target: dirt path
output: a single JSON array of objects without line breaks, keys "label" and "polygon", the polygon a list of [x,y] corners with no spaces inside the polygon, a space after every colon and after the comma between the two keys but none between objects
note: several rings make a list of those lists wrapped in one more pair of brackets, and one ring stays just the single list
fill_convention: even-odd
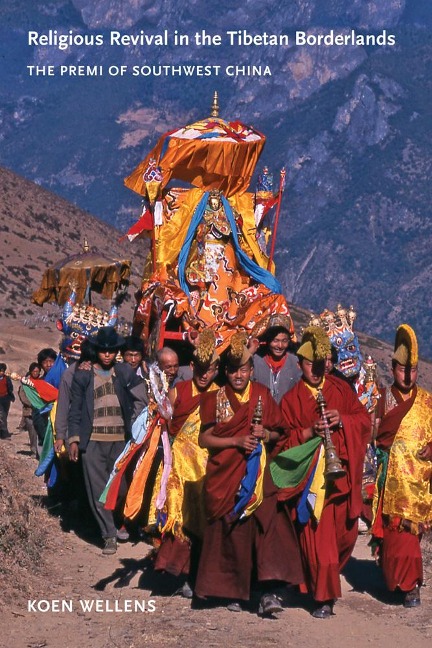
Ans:
[{"label": "dirt path", "polygon": [[[192,611],[189,601],[177,596],[162,595],[164,582],[160,579],[155,580],[146,568],[145,556],[150,548],[142,543],[120,545],[117,556],[102,557],[100,548],[83,540],[72,531],[66,532],[61,529],[59,519],[52,520],[54,549],[49,558],[52,569],[50,577],[40,583],[40,590],[30,602],[18,600],[1,613],[0,647],[15,648],[136,648],[147,645],[155,648],[178,645],[187,648],[232,646],[237,648],[255,646],[295,646],[305,648],[347,648],[376,644],[383,648],[397,645],[402,641],[404,646],[428,647],[432,646],[431,591],[427,586],[422,591],[422,608],[407,611],[387,595],[378,569],[370,558],[366,537],[360,537],[343,581],[343,597],[337,604],[334,615],[329,621],[313,620],[303,599],[293,598],[277,619],[259,619],[254,612],[232,613],[220,608]],[[43,482],[32,474],[36,463],[27,453],[26,433],[19,433],[7,442],[8,453],[19,458],[28,493],[41,498],[45,493]],[[15,430],[19,417],[19,407],[14,407],[10,418],[11,430]],[[432,579],[431,560],[429,553],[425,570],[427,581]]]}]

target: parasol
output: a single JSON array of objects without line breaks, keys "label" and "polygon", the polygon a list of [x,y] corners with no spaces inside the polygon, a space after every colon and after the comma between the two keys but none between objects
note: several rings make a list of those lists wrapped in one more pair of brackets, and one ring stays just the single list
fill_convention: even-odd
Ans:
[{"label": "parasol", "polygon": [[85,241],[83,252],[64,258],[45,270],[40,287],[32,296],[32,301],[40,306],[47,302],[54,301],[61,306],[65,304],[71,292],[71,282],[76,286],[77,302],[87,301],[91,304],[91,292],[93,291],[110,300],[116,291],[127,286],[130,273],[131,262],[129,260],[110,257],[100,252],[95,248],[90,248]]},{"label": "parasol", "polygon": [[160,191],[173,178],[188,182],[199,188],[221,190],[226,197],[246,191],[265,142],[265,136],[254,129],[238,121],[228,122],[218,117],[217,93],[215,93],[211,116],[176,130],[165,133],[147,156],[125,180],[125,186],[144,196],[149,195],[148,169],[155,165],[161,170]]}]

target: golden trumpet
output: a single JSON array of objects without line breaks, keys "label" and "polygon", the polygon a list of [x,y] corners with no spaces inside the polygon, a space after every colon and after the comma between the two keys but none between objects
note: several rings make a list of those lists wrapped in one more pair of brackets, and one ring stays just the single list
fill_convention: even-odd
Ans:
[{"label": "golden trumpet", "polygon": [[324,476],[327,481],[333,481],[344,476],[346,473],[336,452],[335,447],[331,438],[331,433],[329,424],[325,413],[327,406],[327,404],[320,388],[316,400],[320,413],[321,418],[324,423],[324,453],[325,465]]}]

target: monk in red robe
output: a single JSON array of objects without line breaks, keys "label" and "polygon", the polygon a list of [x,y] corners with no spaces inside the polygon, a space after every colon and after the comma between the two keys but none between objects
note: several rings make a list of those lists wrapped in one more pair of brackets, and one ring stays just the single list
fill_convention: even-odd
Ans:
[{"label": "monk in red robe", "polygon": [[382,390],[380,420],[376,441],[379,466],[375,502],[376,514],[371,531],[379,547],[379,556],[388,590],[400,590],[404,595],[404,606],[410,608],[420,605],[420,586],[423,581],[423,568],[420,542],[423,532],[432,525],[432,496],[430,487],[432,476],[432,395],[416,385],[418,370],[418,349],[416,336],[412,328],[403,323],[397,330],[392,366],[394,382],[390,388]]},{"label": "monk in red robe", "polygon": [[207,356],[202,357],[202,350],[198,344],[191,365],[193,375],[192,380],[182,381],[169,391],[169,397],[173,406],[173,414],[169,426],[169,434],[173,438],[172,449],[172,465],[166,488],[167,493],[164,509],[161,513],[164,520],[162,531],[162,542],[155,561],[155,569],[164,571],[175,576],[185,575],[187,579],[180,591],[185,598],[192,598],[192,587],[194,583],[205,522],[203,498],[203,485],[208,455],[208,451],[198,446],[198,439],[201,422],[199,408],[202,395],[207,392],[218,388],[214,381],[218,371],[219,357],[213,348]]},{"label": "monk in red robe", "polygon": [[[349,386],[342,380],[325,374],[325,359],[330,350],[330,343],[325,332],[318,327],[311,327],[305,330],[300,348],[297,353],[303,378],[282,398],[281,407],[285,421],[289,428],[289,437],[284,447],[298,446],[318,436],[324,437],[325,426],[329,427],[333,443],[341,465],[341,475],[334,479],[325,476],[324,445],[317,440],[315,453],[303,483],[297,489],[280,494],[290,500],[297,523],[298,533],[306,579],[301,589],[312,594],[317,604],[312,614],[316,618],[328,618],[332,613],[335,600],[341,596],[340,573],[351,555],[356,541],[358,526],[357,520],[362,507],[361,489],[363,462],[367,440],[370,434],[370,424],[367,412]],[[326,408],[322,417],[317,404],[317,397],[320,390],[325,400]]]},{"label": "monk in red robe", "polygon": [[253,371],[251,354],[244,345],[244,340],[236,334],[231,341],[226,370],[227,385],[216,392],[208,393],[202,398],[200,445],[210,449],[204,491],[208,525],[205,531],[195,590],[198,598],[217,597],[230,601],[228,609],[240,612],[240,601],[249,601],[253,567],[262,591],[259,614],[270,615],[283,609],[274,591],[276,583],[298,584],[303,578],[301,562],[293,525],[283,506],[277,503],[277,489],[272,483],[268,470],[268,460],[276,444],[286,432],[279,408],[266,387],[251,381]]}]

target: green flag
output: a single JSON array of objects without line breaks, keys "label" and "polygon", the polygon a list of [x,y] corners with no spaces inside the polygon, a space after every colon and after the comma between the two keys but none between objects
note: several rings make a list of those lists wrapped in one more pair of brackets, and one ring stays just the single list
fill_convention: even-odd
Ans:
[{"label": "green flag", "polygon": [[306,476],[308,471],[313,457],[317,448],[322,441],[321,437],[314,437],[303,444],[289,449],[277,455],[270,465],[270,470],[273,481],[278,488],[295,488]]}]

